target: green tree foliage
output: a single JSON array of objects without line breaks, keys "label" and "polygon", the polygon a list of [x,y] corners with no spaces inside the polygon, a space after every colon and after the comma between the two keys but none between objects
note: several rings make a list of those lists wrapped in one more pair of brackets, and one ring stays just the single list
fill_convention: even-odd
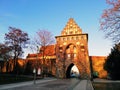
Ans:
[{"label": "green tree foliage", "polygon": [[109,6],[109,8],[104,10],[104,11],[101,17],[100,22],[101,26],[101,30],[105,31],[106,35],[106,38],[110,38],[116,43],[120,42],[120,0],[106,0],[106,1]]},{"label": "green tree foliage", "polygon": [[23,49],[28,42],[29,38],[28,39],[28,34],[24,32],[20,29],[15,28],[11,27],[9,27],[9,32],[5,34],[5,44],[6,44],[12,49],[11,53],[12,51],[12,55],[14,62],[14,70],[16,74],[17,68],[17,66],[16,68],[17,64],[17,61],[19,57],[23,54]]},{"label": "green tree foliage", "polygon": [[111,79],[120,79],[120,44],[118,44],[114,46],[111,50],[111,52],[107,58],[106,63],[105,61],[104,69],[107,70],[108,74],[110,75]]}]

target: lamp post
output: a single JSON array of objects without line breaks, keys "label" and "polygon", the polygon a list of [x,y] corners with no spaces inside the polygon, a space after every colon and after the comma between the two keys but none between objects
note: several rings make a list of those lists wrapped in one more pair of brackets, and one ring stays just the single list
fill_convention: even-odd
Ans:
[{"label": "lamp post", "polygon": [[39,47],[37,45],[37,54],[35,64],[33,71],[34,75],[34,84],[36,84],[36,78],[37,66],[38,55],[39,51]]},{"label": "lamp post", "polygon": [[36,84],[36,69],[34,67],[33,71],[34,77],[34,82],[32,83]]}]

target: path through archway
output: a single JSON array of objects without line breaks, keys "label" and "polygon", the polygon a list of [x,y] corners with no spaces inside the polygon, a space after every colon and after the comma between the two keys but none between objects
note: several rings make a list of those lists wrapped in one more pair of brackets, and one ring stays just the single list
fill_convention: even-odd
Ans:
[{"label": "path through archway", "polygon": [[69,65],[66,72],[66,78],[70,78],[75,77],[77,78],[80,77],[80,74],[78,69],[77,66],[72,63],[72,64]]}]

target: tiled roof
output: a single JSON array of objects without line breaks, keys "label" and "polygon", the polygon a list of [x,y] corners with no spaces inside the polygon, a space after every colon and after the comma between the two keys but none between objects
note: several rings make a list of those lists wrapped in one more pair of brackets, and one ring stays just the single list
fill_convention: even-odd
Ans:
[{"label": "tiled roof", "polygon": [[37,57],[38,54],[38,57],[42,57],[43,55],[43,49],[44,51],[44,56],[54,56],[55,54],[55,45],[50,45],[48,46],[44,47],[46,48],[42,47],[40,48],[40,52],[37,54],[28,54],[27,58],[36,57]]}]

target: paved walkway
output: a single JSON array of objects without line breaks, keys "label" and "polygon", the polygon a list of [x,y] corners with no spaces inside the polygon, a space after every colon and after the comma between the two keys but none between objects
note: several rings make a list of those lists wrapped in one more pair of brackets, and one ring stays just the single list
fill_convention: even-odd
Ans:
[{"label": "paved walkway", "polygon": [[[0,85],[0,90],[5,90],[3,89],[8,90],[10,90],[8,89],[12,90],[12,89],[13,88],[23,87],[26,86],[30,85],[31,86],[34,88],[29,90],[31,90],[36,89],[33,87],[35,87],[34,82],[34,81],[27,81],[29,82],[25,82],[10,84]],[[77,83],[77,85],[73,87],[75,88],[70,88],[67,90],[93,90],[93,88],[90,80],[81,80]],[[40,85],[38,84],[48,82],[52,83],[49,81],[54,81],[58,79],[52,78],[46,78],[42,80],[36,80],[35,84],[36,82],[36,85]],[[13,89],[14,90],[18,90],[17,89]],[[59,90],[59,88],[57,89]],[[22,88],[22,90],[23,90],[23,89]],[[66,89],[65,88],[65,90],[66,90]],[[33,86],[32,86],[32,85],[33,85]]]},{"label": "paved walkway", "polygon": [[73,90],[94,90],[92,84],[90,80],[81,80],[76,86]]},{"label": "paved walkway", "polygon": [[53,79],[49,78],[46,78],[42,80],[35,80],[35,83],[34,81],[30,81],[17,83],[10,84],[0,85],[0,90],[2,90],[12,88],[24,86],[29,85],[33,85],[35,84],[33,83],[38,84],[42,83],[56,80],[56,79],[51,78]]}]

